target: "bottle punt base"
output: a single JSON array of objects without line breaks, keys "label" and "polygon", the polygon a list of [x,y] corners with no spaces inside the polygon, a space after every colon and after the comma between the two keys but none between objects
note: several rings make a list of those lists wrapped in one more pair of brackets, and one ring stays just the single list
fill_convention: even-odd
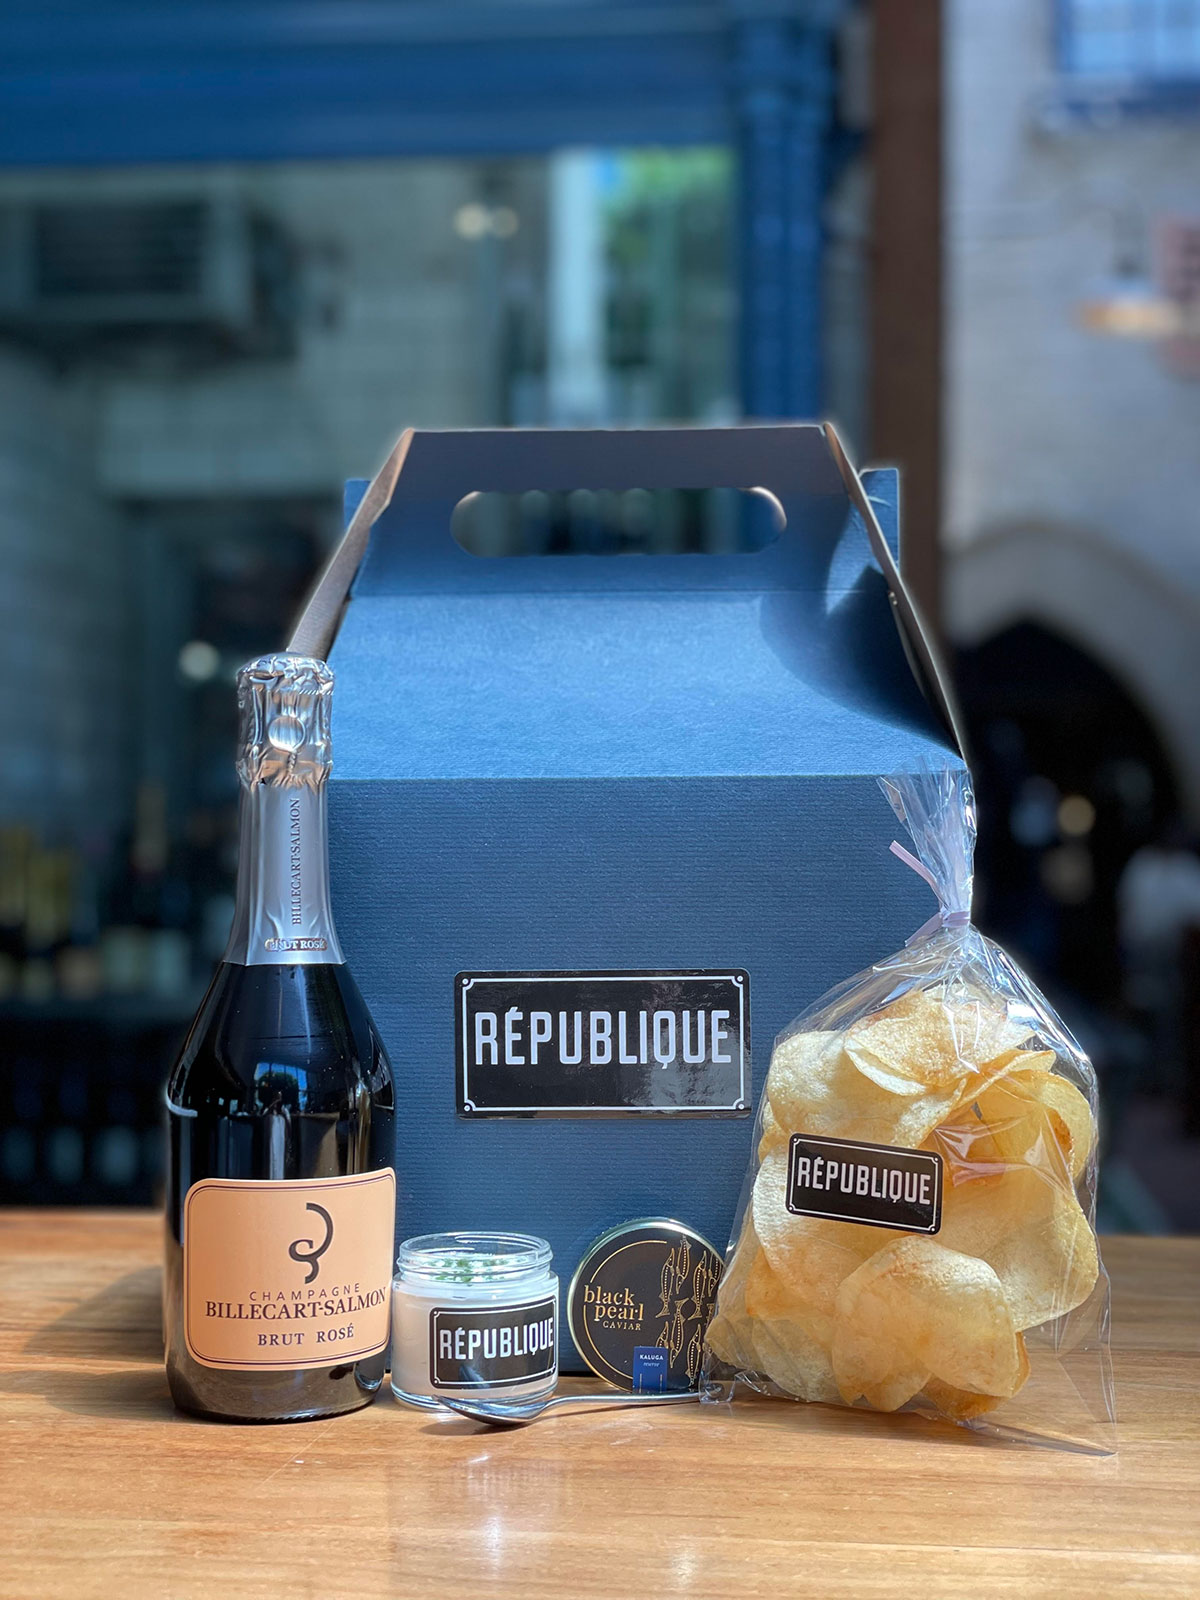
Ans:
[{"label": "bottle punt base", "polygon": [[179,1411],[195,1417],[238,1425],[279,1424],[320,1420],[347,1414],[364,1408],[372,1403],[382,1387],[382,1376],[368,1380],[359,1375],[353,1384],[340,1389],[335,1403],[302,1404],[277,1402],[278,1410],[269,1401],[233,1391],[226,1396],[199,1393],[188,1384],[176,1381],[174,1374],[168,1374],[172,1402]]},{"label": "bottle punt base", "polygon": [[242,1416],[206,1409],[201,1406],[173,1397],[173,1402],[177,1410],[186,1415],[205,1420],[228,1424],[232,1426],[272,1426],[321,1420],[347,1414],[367,1407],[374,1401],[378,1390],[364,1395],[352,1404],[332,1409],[322,1409],[269,1416]]}]

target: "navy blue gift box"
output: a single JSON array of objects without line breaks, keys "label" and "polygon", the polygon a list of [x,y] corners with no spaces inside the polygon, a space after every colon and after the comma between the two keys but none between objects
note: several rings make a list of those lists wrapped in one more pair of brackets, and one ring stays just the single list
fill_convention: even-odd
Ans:
[{"label": "navy blue gift box", "polygon": [[[896,949],[933,909],[926,886],[887,851],[896,825],[876,777],[958,757],[953,713],[898,573],[897,477],[892,470],[856,473],[830,428],[800,424],[719,429],[407,432],[374,483],[348,486],[349,529],[298,626],[291,649],[329,656],[336,675],[330,826],[334,901],[341,942],[393,1059],[397,1083],[398,1237],[450,1229],[508,1229],[545,1236],[565,1281],[599,1233],[637,1216],[675,1216],[724,1249],[751,1151],[752,1115],[776,1033],[828,987]],[[777,539],[757,550],[721,555],[540,555],[487,559],[467,553],[451,534],[453,508],[469,494],[642,489],[767,488],[787,519]],[[562,1367],[581,1368],[565,1336]]]}]

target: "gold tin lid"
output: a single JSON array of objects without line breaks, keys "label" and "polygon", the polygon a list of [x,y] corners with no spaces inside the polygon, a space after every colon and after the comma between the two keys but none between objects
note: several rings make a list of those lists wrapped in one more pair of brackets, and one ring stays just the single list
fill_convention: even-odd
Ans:
[{"label": "gold tin lid", "polygon": [[615,1386],[633,1391],[686,1390],[698,1388],[704,1335],[713,1311],[723,1263],[720,1253],[699,1233],[674,1219],[642,1218],[619,1225],[602,1234],[586,1252],[571,1281],[567,1298],[568,1321],[576,1348],[590,1370]]}]

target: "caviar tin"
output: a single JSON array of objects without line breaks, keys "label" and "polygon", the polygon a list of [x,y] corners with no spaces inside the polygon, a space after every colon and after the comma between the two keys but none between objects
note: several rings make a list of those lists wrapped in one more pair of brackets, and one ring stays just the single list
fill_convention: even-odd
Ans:
[{"label": "caviar tin", "polygon": [[584,1255],[572,1279],[567,1298],[569,1325],[578,1354],[593,1372],[615,1386],[636,1392],[681,1391],[699,1387],[704,1334],[713,1311],[723,1263],[720,1253],[698,1232],[673,1219],[645,1218],[624,1223],[600,1236]]}]

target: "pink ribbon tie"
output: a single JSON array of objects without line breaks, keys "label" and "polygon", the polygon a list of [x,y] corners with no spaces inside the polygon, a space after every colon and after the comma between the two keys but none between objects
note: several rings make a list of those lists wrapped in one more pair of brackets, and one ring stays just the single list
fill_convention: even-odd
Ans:
[{"label": "pink ribbon tie", "polygon": [[[970,920],[969,910],[950,910],[939,904],[939,909],[906,940],[906,948],[921,941],[942,928],[965,926]],[[890,851],[919,875],[941,901],[940,891],[933,875],[926,865],[897,841],[892,841]]]}]

